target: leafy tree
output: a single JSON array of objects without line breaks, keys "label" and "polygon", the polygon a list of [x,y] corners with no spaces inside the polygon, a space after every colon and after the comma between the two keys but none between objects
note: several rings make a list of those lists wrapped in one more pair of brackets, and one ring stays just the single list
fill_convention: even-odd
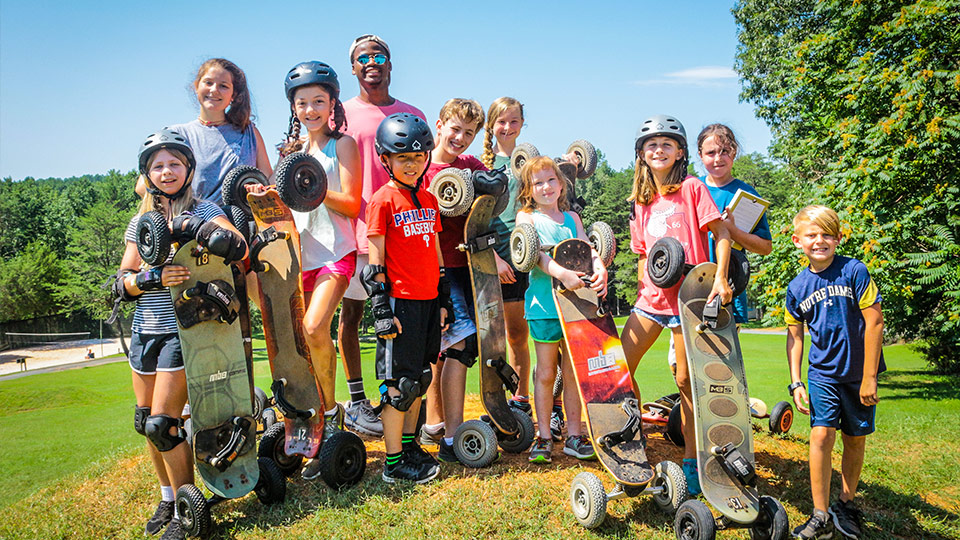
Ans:
[{"label": "leafy tree", "polygon": [[733,10],[740,29],[737,65],[743,84],[741,98],[756,105],[756,114],[770,125],[774,135],[773,154],[785,163],[795,193],[783,210],[774,213],[775,250],[757,276],[770,317],[781,317],[785,284],[801,269],[804,260],[789,242],[789,218],[801,207],[815,202],[833,207],[841,216],[845,241],[841,253],[864,260],[881,289],[887,330],[898,336],[921,339],[929,358],[939,369],[950,370],[937,358],[960,357],[956,327],[930,323],[930,313],[941,314],[945,322],[960,318],[959,302],[946,292],[937,278],[960,270],[957,258],[942,255],[944,246],[960,236],[956,205],[958,176],[953,158],[960,136],[960,13],[956,0],[896,1],[892,0],[741,0]]},{"label": "leafy tree", "polygon": [[57,293],[63,278],[64,271],[62,263],[50,247],[40,239],[31,243],[18,255],[0,264],[0,322],[11,320],[23,320],[58,313],[62,307],[57,300]]}]

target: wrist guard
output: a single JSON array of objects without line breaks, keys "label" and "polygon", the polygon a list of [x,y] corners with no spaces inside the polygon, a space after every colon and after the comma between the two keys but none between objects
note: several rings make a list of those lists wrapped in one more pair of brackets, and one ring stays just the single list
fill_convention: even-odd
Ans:
[{"label": "wrist guard", "polygon": [[202,219],[196,216],[189,214],[184,214],[175,217],[172,223],[172,232],[171,237],[174,242],[181,244],[197,238],[198,233],[200,229],[206,222]]},{"label": "wrist guard", "polygon": [[[384,292],[388,293],[390,289],[389,285],[386,281],[386,267],[382,265],[367,264],[361,271],[360,280],[369,297],[372,297],[380,292]],[[385,277],[383,282],[375,280],[376,276],[381,274]]]},{"label": "wrist guard", "polygon": [[456,321],[453,309],[453,304],[451,296],[451,287],[449,279],[446,277],[444,269],[442,267],[438,283],[438,295],[439,307],[446,309],[447,314],[446,321],[447,324],[451,324]]},{"label": "wrist guard", "polygon": [[207,222],[202,224],[196,234],[196,239],[198,244],[206,248],[213,254],[222,257],[225,263],[242,260],[246,249],[246,243],[241,236],[212,222]]},{"label": "wrist guard", "polygon": [[137,287],[142,291],[158,290],[163,288],[162,281],[162,272],[163,266],[153,267],[142,271],[137,274],[135,282]]},{"label": "wrist guard", "polygon": [[111,287],[111,292],[116,300],[130,302],[135,301],[139,298],[140,294],[134,295],[127,291],[125,284],[125,280],[128,275],[133,273],[129,271],[119,270]]},{"label": "wrist guard", "polygon": [[374,316],[375,322],[374,326],[378,337],[395,334],[399,331],[394,321],[394,315],[389,301],[390,297],[385,289],[375,293],[371,296],[372,312]]}]

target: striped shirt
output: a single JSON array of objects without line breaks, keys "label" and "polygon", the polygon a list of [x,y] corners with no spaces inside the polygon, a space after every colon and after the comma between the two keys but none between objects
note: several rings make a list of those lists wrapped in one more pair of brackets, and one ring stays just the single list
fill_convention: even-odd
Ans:
[{"label": "striped shirt", "polygon": [[[178,329],[173,304],[168,286],[163,288],[144,292],[138,299],[132,326],[132,332],[144,334],[159,334],[176,333]],[[210,202],[198,201],[195,205],[192,214],[197,216],[206,221],[225,215],[218,206]],[[136,228],[140,215],[138,214],[131,218],[124,236],[126,242],[136,243]],[[170,264],[174,254],[172,250],[165,264]]]}]

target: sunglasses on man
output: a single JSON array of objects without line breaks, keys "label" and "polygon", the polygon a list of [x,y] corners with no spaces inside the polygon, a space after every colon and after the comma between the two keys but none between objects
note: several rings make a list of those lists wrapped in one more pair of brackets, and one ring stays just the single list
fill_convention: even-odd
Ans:
[{"label": "sunglasses on man", "polygon": [[366,65],[372,62],[378,65],[383,65],[387,60],[387,55],[380,53],[372,55],[368,54],[362,54],[356,57],[356,61],[361,65]]}]

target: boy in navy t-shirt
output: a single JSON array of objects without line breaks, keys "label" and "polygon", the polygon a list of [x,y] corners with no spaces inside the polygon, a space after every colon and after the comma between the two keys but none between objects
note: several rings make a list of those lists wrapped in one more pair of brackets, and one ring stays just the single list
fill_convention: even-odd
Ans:
[{"label": "boy in navy t-shirt", "polygon": [[[810,452],[810,475],[814,512],[806,523],[793,531],[795,539],[831,538],[834,528],[848,538],[860,538],[862,514],[853,502],[864,459],[865,437],[874,431],[875,408],[879,400],[877,393],[877,375],[885,369],[882,353],[883,318],[881,308],[881,295],[862,261],[834,254],[841,238],[839,217],[831,208],[815,205],[804,208],[794,219],[793,241],[809,260],[809,265],[787,287],[785,320],[788,327],[787,353],[792,384],[787,387],[798,409],[811,417]],[[837,502],[828,508],[831,473],[831,454],[838,428],[842,431],[843,448],[841,472],[842,490]],[[808,375],[809,399],[801,378],[804,323],[811,334]]]}]

